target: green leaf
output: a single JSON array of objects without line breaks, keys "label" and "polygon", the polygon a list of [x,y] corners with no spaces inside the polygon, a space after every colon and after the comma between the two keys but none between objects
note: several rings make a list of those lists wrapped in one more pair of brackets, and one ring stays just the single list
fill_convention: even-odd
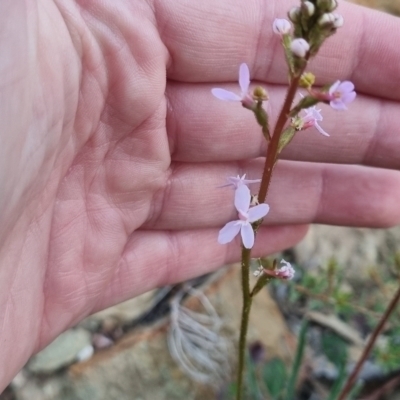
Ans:
[{"label": "green leaf", "polygon": [[304,353],[306,342],[306,335],[308,328],[308,321],[304,320],[300,331],[295,358],[292,369],[287,388],[286,396],[286,400],[293,400],[295,397],[295,389],[298,376],[300,369],[301,364]]},{"label": "green leaf", "polygon": [[322,351],[333,364],[339,369],[346,363],[347,359],[347,345],[345,341],[337,335],[330,332],[326,332],[322,337]]},{"label": "green leaf", "polygon": [[278,399],[284,388],[287,381],[287,374],[286,367],[284,363],[281,359],[275,358],[266,364],[263,369],[262,375],[267,388],[273,400],[278,400]]},{"label": "green leaf", "polygon": [[271,138],[270,139],[269,126],[269,122],[268,115],[264,108],[262,106],[262,101],[258,101],[260,102],[257,102],[257,106],[253,109],[254,114],[258,123],[261,127],[264,135],[268,142]]},{"label": "green leaf", "polygon": [[283,149],[283,148],[287,146],[293,138],[296,132],[295,128],[291,127],[293,126],[288,126],[283,132],[280,138],[278,148],[278,152],[280,153]]}]

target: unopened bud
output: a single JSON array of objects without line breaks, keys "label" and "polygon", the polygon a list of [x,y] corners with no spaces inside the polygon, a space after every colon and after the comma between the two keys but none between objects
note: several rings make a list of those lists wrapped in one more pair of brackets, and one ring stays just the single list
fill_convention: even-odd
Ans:
[{"label": "unopened bud", "polygon": [[317,5],[318,9],[324,12],[331,12],[335,10],[338,6],[337,0],[317,0]]},{"label": "unopened bud", "polygon": [[310,72],[306,72],[304,73],[303,73],[300,79],[299,86],[307,89],[313,86],[315,82],[315,75]]},{"label": "unopened bud", "polygon": [[298,22],[300,18],[301,12],[301,11],[299,7],[294,7],[288,12],[288,16],[290,20],[294,23]]},{"label": "unopened bud", "polygon": [[310,46],[306,40],[302,38],[297,38],[292,41],[292,42],[290,46],[292,53],[296,56],[300,58],[304,58],[310,49]]},{"label": "unopened bud", "polygon": [[288,20],[284,19],[275,19],[273,23],[273,32],[279,35],[284,35],[289,33],[291,29],[291,24]]},{"label": "unopened bud", "polygon": [[325,28],[332,28],[337,29],[343,26],[344,22],[344,21],[343,17],[339,14],[329,13],[325,13],[319,18],[318,23],[320,27]]},{"label": "unopened bud", "polygon": [[266,90],[262,87],[261,86],[257,86],[254,90],[253,92],[253,96],[254,100],[259,101],[264,101],[269,99],[268,94]]},{"label": "unopened bud", "polygon": [[314,16],[315,8],[314,4],[309,1],[304,1],[306,2],[303,2],[301,7],[308,17],[311,17],[313,14]]},{"label": "unopened bud", "polygon": [[344,22],[344,17],[343,19],[342,15],[338,14],[334,14],[335,16],[334,27],[337,29],[343,26]]}]

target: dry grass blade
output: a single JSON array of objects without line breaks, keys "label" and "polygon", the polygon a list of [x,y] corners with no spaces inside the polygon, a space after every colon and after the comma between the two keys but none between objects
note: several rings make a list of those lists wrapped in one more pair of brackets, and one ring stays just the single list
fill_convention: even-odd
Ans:
[{"label": "dry grass blade", "polygon": [[[185,373],[193,379],[198,382],[210,384],[217,384],[224,380],[229,376],[230,370],[228,358],[229,341],[221,335],[222,321],[205,295],[199,290],[189,287],[183,287],[171,301],[171,323],[168,338],[168,344],[171,355],[180,366]],[[197,298],[200,302],[204,311],[203,313],[193,311],[181,305],[181,300],[186,293]]]}]

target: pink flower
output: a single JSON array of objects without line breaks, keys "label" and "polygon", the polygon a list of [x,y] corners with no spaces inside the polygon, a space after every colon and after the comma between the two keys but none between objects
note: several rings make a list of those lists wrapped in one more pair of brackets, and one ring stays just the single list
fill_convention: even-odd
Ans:
[{"label": "pink flower", "polygon": [[283,259],[281,261],[281,264],[285,264],[283,266],[279,268],[276,272],[276,277],[287,280],[292,280],[295,274],[295,271],[291,264]]},{"label": "pink flower", "polygon": [[273,23],[273,32],[281,36],[289,33],[291,29],[291,24],[288,20],[284,19],[280,19],[276,18]]},{"label": "pink flower", "polygon": [[310,46],[306,40],[302,38],[297,38],[292,41],[290,46],[292,53],[298,57],[303,58],[305,57],[307,53],[310,49]]},{"label": "pink flower", "polygon": [[[305,112],[305,116],[299,116],[299,115],[292,119],[292,126],[298,131],[306,130],[311,127],[315,127],[322,135],[327,136],[331,136],[319,125],[319,121],[322,121],[323,119],[321,112],[321,109],[317,109],[316,106],[313,106],[302,110]],[[305,97],[300,93],[301,98]]]},{"label": "pink flower", "polygon": [[291,264],[283,259],[282,258],[281,263],[283,266],[277,269],[273,270],[266,269],[261,267],[255,272],[255,276],[259,276],[263,271],[266,275],[276,278],[280,279],[289,280],[293,279],[294,275],[295,275],[295,271]]},{"label": "pink flower", "polygon": [[244,174],[241,178],[238,174],[236,177],[228,177],[227,179],[228,183],[224,185],[218,187],[221,187],[219,188],[231,186],[235,189],[236,189],[242,185],[246,185],[254,183],[258,183],[262,181],[260,180],[262,179],[250,180],[245,179],[246,174]]},{"label": "pink flower", "polygon": [[239,71],[239,84],[241,91],[240,96],[233,92],[220,88],[213,88],[211,91],[214,96],[221,100],[230,101],[239,101],[250,106],[255,102],[249,93],[250,77],[250,73],[247,64],[241,63]]},{"label": "pink flower", "polygon": [[316,106],[314,106],[303,110],[307,114],[304,116],[300,118],[302,119],[304,126],[303,124],[302,130],[306,129],[310,127],[315,127],[322,135],[327,136],[331,136],[319,125],[318,121],[322,121],[323,119],[321,112],[320,113],[321,110],[316,108]]},{"label": "pink flower", "polygon": [[346,105],[354,101],[356,97],[356,93],[354,90],[354,84],[350,81],[336,81],[330,88],[328,92],[328,98],[331,107],[337,110],[348,110]]},{"label": "pink flower", "polygon": [[241,185],[236,189],[234,203],[237,210],[239,219],[228,223],[220,230],[218,237],[218,242],[221,244],[225,244],[231,242],[240,231],[243,244],[245,248],[249,249],[253,247],[255,238],[253,228],[251,224],[261,219],[269,212],[269,206],[266,204],[261,204],[254,207],[250,208],[251,196],[250,191],[247,186]]}]

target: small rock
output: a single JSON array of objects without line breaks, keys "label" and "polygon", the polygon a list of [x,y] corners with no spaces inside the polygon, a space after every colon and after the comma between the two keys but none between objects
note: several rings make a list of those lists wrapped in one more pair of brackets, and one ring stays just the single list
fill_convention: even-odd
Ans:
[{"label": "small rock", "polygon": [[79,354],[84,348],[91,345],[91,338],[88,331],[81,329],[71,329],[62,334],[43,350],[31,358],[27,366],[30,372],[40,374],[48,374],[58,370],[71,364],[76,361]]},{"label": "small rock", "polygon": [[325,355],[320,355],[312,358],[312,366],[313,374],[316,378],[321,379],[327,379],[333,381],[337,379],[339,375],[338,369],[336,367],[333,363],[329,361]]},{"label": "small rock", "polygon": [[133,321],[148,311],[152,307],[154,296],[157,290],[153,290],[117,305],[96,313],[88,317],[83,323],[91,323],[95,325],[96,322],[101,324],[104,329],[114,329],[117,325]]},{"label": "small rock", "polygon": [[91,345],[87,345],[77,354],[76,359],[79,362],[83,362],[88,360],[93,356],[94,352],[94,347]]}]

